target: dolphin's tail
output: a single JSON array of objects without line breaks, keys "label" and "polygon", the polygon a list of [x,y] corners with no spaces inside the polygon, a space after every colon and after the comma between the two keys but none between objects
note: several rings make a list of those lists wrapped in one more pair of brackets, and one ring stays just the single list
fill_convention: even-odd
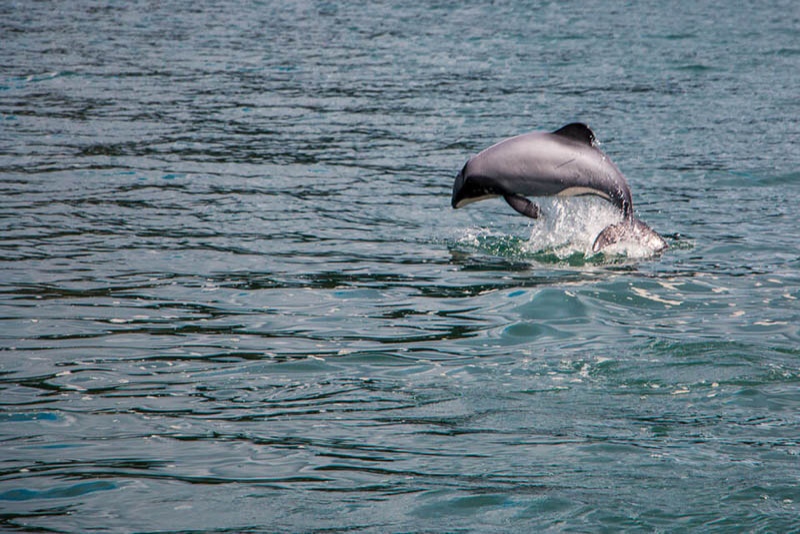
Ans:
[{"label": "dolphin's tail", "polygon": [[659,234],[654,231],[646,224],[637,218],[633,217],[622,222],[608,226],[598,235],[593,244],[592,250],[595,254],[616,243],[627,241],[634,241],[641,244],[657,253],[664,251],[669,246],[666,242]]}]

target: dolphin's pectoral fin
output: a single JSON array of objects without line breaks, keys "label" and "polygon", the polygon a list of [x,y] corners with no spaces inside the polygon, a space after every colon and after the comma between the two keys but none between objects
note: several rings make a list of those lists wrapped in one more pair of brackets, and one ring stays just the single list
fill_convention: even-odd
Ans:
[{"label": "dolphin's pectoral fin", "polygon": [[666,242],[659,234],[654,231],[646,224],[637,218],[630,220],[626,220],[620,223],[608,226],[598,235],[593,244],[592,251],[596,253],[612,245],[626,240],[630,240],[640,244],[657,253],[664,251],[669,246]]},{"label": "dolphin's pectoral fin", "polygon": [[528,199],[522,196],[516,195],[504,195],[504,198],[509,205],[520,214],[530,218],[537,219],[539,215],[539,207]]}]

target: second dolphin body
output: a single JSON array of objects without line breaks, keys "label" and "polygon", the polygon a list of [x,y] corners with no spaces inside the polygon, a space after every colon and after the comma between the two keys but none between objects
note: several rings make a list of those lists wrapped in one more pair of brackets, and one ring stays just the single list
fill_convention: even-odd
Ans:
[{"label": "second dolphin body", "polygon": [[469,159],[457,176],[453,187],[452,208],[459,208],[470,203],[501,195],[513,209],[526,216],[537,219],[539,207],[525,197],[532,196],[563,196],[596,195],[609,201],[621,210],[624,221],[606,227],[594,240],[592,251],[596,253],[618,242],[633,241],[657,254],[667,248],[665,240],[642,221],[634,216],[631,192],[626,179],[613,162],[597,147],[594,132],[584,123],[571,123],[553,132],[534,132],[506,139],[486,149]]}]

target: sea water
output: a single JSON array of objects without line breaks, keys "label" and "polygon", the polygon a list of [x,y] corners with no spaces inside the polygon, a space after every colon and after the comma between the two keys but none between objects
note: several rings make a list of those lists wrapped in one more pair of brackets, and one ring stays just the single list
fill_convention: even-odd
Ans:
[{"label": "sea water", "polygon": [[[4,2],[0,13],[0,530],[64,532],[281,532],[792,531],[800,528],[800,231],[798,224],[800,142],[800,12],[795,1],[736,5],[713,2],[501,2],[489,3],[177,2]],[[450,209],[454,176],[470,156],[505,137],[535,130],[554,130],[572,121],[587,122],[631,184],[636,215],[664,236],[671,247],[660,256],[586,253],[612,210],[599,199],[540,200],[546,217],[528,221],[498,199]]]}]

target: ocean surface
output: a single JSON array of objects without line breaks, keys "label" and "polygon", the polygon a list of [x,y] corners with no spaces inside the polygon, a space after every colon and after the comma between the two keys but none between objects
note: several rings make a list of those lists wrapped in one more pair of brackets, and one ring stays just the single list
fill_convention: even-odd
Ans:
[{"label": "ocean surface", "polygon": [[[800,6],[797,2],[511,2],[175,2],[0,2],[0,530],[14,532],[798,532],[800,528]],[[671,247],[660,256],[586,253],[588,234],[610,208],[600,198],[542,199],[543,220],[522,218],[498,198],[454,210],[449,205],[454,176],[470,156],[503,138],[535,130],[554,130],[572,121],[586,122],[630,183],[637,215],[664,236]]]}]

